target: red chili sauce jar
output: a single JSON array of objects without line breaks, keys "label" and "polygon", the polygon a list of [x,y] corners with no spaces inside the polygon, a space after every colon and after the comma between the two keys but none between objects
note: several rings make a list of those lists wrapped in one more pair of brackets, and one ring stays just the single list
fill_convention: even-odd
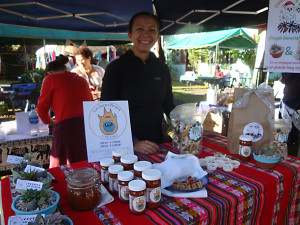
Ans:
[{"label": "red chili sauce jar", "polygon": [[239,159],[243,160],[244,161],[249,161],[251,159],[252,151],[252,147],[251,149],[253,137],[249,135],[240,135],[239,138],[240,139],[239,144]]},{"label": "red chili sauce jar", "polygon": [[112,152],[113,158],[115,162],[115,164],[120,164],[120,162],[121,156],[126,155],[128,154],[128,150],[124,148],[120,148],[122,149],[114,149]]},{"label": "red chili sauce jar", "polygon": [[128,183],[129,192],[129,207],[132,214],[139,215],[143,214],[146,208],[146,197],[145,195],[146,191],[145,192],[146,187],[146,183],[142,180],[133,180]]},{"label": "red chili sauce jar", "polygon": [[132,154],[127,154],[129,155],[125,155],[121,156],[121,164],[124,168],[125,171],[129,171],[128,170],[133,172],[134,168],[134,163],[138,161],[138,157],[137,156]]},{"label": "red chili sauce jar", "polygon": [[134,174],[130,171],[123,171],[118,173],[118,195],[120,202],[124,203],[128,203],[129,201],[129,190],[128,185],[131,180],[133,180],[134,176]]},{"label": "red chili sauce jar", "polygon": [[107,183],[108,185],[108,170],[109,166],[113,165],[114,164],[114,160],[111,158],[105,158],[100,160],[101,174],[101,179],[102,183],[106,185]]},{"label": "red chili sauce jar", "polygon": [[150,162],[146,161],[139,161],[135,163],[134,164],[134,171],[135,179],[140,180],[142,180],[142,172],[148,169],[151,169],[152,168],[152,164]]},{"label": "red chili sauce jar", "polygon": [[142,172],[142,177],[143,179],[146,183],[146,196],[147,208],[150,209],[154,209],[158,208],[161,202],[161,171],[157,169],[149,169]]},{"label": "red chili sauce jar", "polygon": [[118,193],[118,178],[117,180],[118,173],[124,170],[123,166],[119,165],[112,165],[108,167],[109,175],[109,189],[112,194],[114,194]]}]

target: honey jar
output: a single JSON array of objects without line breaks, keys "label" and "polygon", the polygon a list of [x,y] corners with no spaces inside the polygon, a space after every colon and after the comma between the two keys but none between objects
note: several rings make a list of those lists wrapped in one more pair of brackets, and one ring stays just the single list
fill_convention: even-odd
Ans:
[{"label": "honey jar", "polygon": [[110,158],[105,158],[100,160],[101,174],[101,180],[103,184],[108,184],[108,168],[109,166],[114,164],[114,160]]},{"label": "honey jar", "polygon": [[143,179],[146,183],[146,202],[147,208],[152,209],[158,208],[160,204],[161,200],[161,171],[157,169],[149,169],[142,172],[142,177]]},{"label": "honey jar", "polygon": [[98,174],[95,169],[89,168],[82,168],[72,171],[67,177],[67,199],[70,206],[73,210],[79,211],[83,211],[90,210],[98,206],[101,200],[101,186],[100,180]]},{"label": "honey jar", "polygon": [[133,180],[128,183],[129,192],[129,208],[131,213],[137,215],[143,214],[146,208],[146,198],[145,194],[146,184],[143,180]]},{"label": "honey jar", "polygon": [[141,181],[142,177],[142,172],[148,169],[151,169],[152,168],[152,164],[150,162],[146,161],[139,161],[135,163],[134,164],[134,171],[135,179],[140,179]]},{"label": "honey jar", "polygon": [[112,165],[108,167],[109,175],[109,189],[112,194],[114,194],[118,193],[118,178],[117,180],[118,173],[124,170],[123,166],[119,165]]},{"label": "honey jar", "polygon": [[132,154],[127,154],[129,155],[125,155],[121,156],[121,164],[124,168],[125,172],[126,171],[128,170],[133,172],[134,168],[134,163],[138,161],[138,160],[137,156]]},{"label": "honey jar", "polygon": [[129,201],[129,190],[128,186],[129,182],[133,179],[134,175],[132,172],[128,171],[123,171],[118,173],[118,195],[120,202],[124,203],[128,203]]},{"label": "honey jar", "polygon": [[120,164],[120,162],[121,156],[126,155],[127,155],[128,151],[128,150],[123,148],[121,149],[114,149],[112,152],[113,158],[115,162],[115,164]]},{"label": "honey jar", "polygon": [[251,159],[252,151],[252,147],[251,149],[253,137],[249,135],[240,135],[239,138],[239,158],[244,161],[248,161]]}]

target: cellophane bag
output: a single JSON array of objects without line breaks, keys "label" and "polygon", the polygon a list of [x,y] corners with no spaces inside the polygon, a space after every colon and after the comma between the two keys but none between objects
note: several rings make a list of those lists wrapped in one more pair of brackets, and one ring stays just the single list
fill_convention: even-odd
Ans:
[{"label": "cellophane bag", "polygon": [[288,119],[278,119],[274,121],[274,125],[273,134],[274,135],[273,146],[275,147],[275,151],[280,154],[281,158],[285,159],[286,158],[288,154],[288,150],[287,143],[289,132],[291,131],[292,127],[292,120]]},{"label": "cellophane bag", "polygon": [[173,149],[178,151],[182,154],[192,154],[198,156],[201,154],[201,151],[203,132],[202,124],[205,119],[207,113],[209,109],[205,107],[200,107],[196,106],[196,103],[186,103],[188,104],[183,104],[176,107],[171,111],[170,116],[172,122],[173,130]]}]

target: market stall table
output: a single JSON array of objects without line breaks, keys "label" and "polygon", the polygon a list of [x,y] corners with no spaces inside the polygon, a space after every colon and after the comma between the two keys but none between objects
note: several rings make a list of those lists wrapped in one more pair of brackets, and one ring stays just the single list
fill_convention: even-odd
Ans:
[{"label": "market stall table", "polygon": [[[300,200],[300,192],[299,188],[300,178],[300,159],[289,157],[287,159],[280,162],[275,166],[273,170],[265,170],[258,168],[255,164],[254,160],[247,162],[242,162],[239,168],[235,169],[231,172],[226,172],[220,169],[213,171],[208,171],[209,184],[207,186],[208,198],[176,198],[168,197],[163,195],[161,201],[161,206],[155,210],[146,210],[145,214],[140,216],[136,216],[130,213],[128,205],[120,203],[116,195],[114,202],[90,211],[82,212],[75,212],[69,207],[66,196],[66,185],[65,176],[71,171],[78,168],[87,167],[94,167],[100,172],[99,163],[93,163],[81,162],[59,168],[48,169],[58,182],[53,182],[53,190],[57,191],[61,197],[59,204],[59,210],[69,216],[75,224],[134,224],[141,224],[145,225],[150,224],[261,224],[265,225],[270,224],[299,224]],[[237,160],[236,155],[229,155],[226,145],[227,138],[219,135],[212,137],[204,137],[203,146],[201,157],[212,155],[220,153],[225,153],[229,157]],[[15,214],[10,207],[13,200],[17,195],[12,184],[12,178],[6,178],[1,181],[2,193],[2,206],[4,219],[6,223],[9,216]],[[172,151],[172,143],[161,145],[162,152],[154,155],[149,155],[139,154],[139,160],[147,160],[154,163],[163,161],[167,152]]]}]

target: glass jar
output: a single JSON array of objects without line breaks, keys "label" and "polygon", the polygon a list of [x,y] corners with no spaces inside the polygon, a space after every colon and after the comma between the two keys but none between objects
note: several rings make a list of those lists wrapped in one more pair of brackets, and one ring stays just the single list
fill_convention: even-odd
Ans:
[{"label": "glass jar", "polygon": [[121,156],[121,164],[124,168],[125,171],[130,171],[135,172],[133,171],[134,169],[134,163],[137,162],[138,159],[136,155],[130,154],[129,155],[125,155]]},{"label": "glass jar", "polygon": [[128,183],[129,192],[129,207],[132,214],[138,215],[143,214],[146,208],[146,198],[145,194],[146,184],[143,180],[133,180]]},{"label": "glass jar", "polygon": [[122,148],[124,149],[114,149],[112,152],[113,158],[115,162],[116,165],[117,163],[120,164],[120,162],[121,156],[126,155],[127,155],[128,151],[129,150]]},{"label": "glass jar", "polygon": [[142,172],[142,177],[143,179],[146,183],[146,200],[147,208],[151,209],[155,209],[159,207],[161,200],[161,171],[157,169],[149,169]]},{"label": "glass jar", "polygon": [[248,161],[251,159],[252,151],[252,147],[251,149],[253,137],[249,135],[240,135],[239,138],[239,158],[244,161]]},{"label": "glass jar", "polygon": [[128,183],[133,179],[134,175],[132,172],[128,171],[123,171],[118,173],[118,195],[120,202],[124,203],[128,203],[129,201],[129,194]]},{"label": "glass jar", "polygon": [[135,163],[134,164],[134,171],[135,179],[142,180],[142,172],[148,169],[151,169],[152,168],[152,164],[150,162],[146,161],[139,161]]},{"label": "glass jar", "polygon": [[118,178],[117,180],[118,173],[124,170],[123,166],[119,165],[112,165],[108,167],[109,175],[109,189],[112,194],[114,194],[118,193]]},{"label": "glass jar", "polygon": [[103,184],[108,184],[108,167],[114,164],[114,160],[110,158],[105,158],[100,160],[101,174],[101,180]]},{"label": "glass jar", "polygon": [[73,210],[79,211],[83,211],[90,210],[98,206],[101,200],[101,185],[100,180],[98,174],[95,169],[89,168],[83,168],[72,171],[67,177],[67,196],[68,202],[70,206]]}]

